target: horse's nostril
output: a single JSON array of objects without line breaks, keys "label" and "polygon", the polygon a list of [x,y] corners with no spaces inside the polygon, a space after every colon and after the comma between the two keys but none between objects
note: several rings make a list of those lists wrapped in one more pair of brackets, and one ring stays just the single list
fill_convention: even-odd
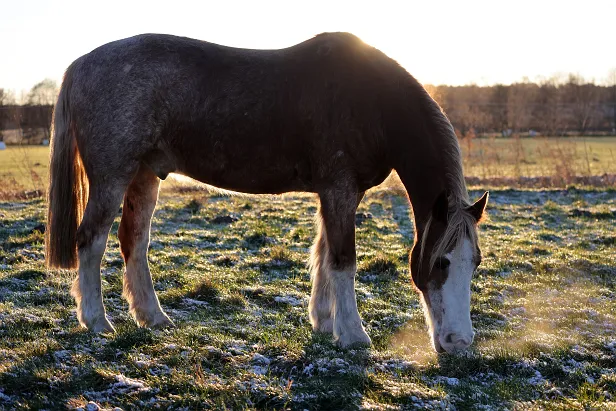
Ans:
[{"label": "horse's nostril", "polygon": [[458,345],[463,346],[469,346],[472,342],[473,338],[469,336],[465,336],[461,334],[454,333],[450,333],[445,336],[444,342],[447,344],[452,344],[458,346]]}]

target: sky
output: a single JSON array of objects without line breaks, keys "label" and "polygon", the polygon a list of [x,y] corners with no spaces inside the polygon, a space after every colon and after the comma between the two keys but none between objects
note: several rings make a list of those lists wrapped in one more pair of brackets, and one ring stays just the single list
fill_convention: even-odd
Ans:
[{"label": "sky", "polygon": [[60,81],[65,68],[78,57],[107,42],[146,32],[166,33],[196,38],[225,45],[246,48],[278,48],[290,46],[325,31],[349,31],[394,58],[422,83],[460,85],[474,83],[480,85],[517,82],[526,77],[533,80],[559,73],[575,73],[598,82],[606,81],[609,70],[616,67],[616,0],[555,1],[541,0],[498,1],[460,0],[449,1],[427,0],[395,1],[379,0],[365,1],[274,1],[258,0],[254,1],[118,0],[93,1],[87,0],[0,0],[0,88],[12,90],[17,97],[45,78]]}]

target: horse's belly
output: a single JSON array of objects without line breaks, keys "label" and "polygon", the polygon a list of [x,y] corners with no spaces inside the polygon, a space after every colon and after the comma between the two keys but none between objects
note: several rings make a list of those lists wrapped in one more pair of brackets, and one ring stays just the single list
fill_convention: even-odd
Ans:
[{"label": "horse's belly", "polygon": [[277,194],[292,191],[313,191],[312,178],[308,166],[299,162],[292,164],[265,165],[259,162],[252,162],[248,164],[228,164],[223,167],[214,167],[206,164],[198,165],[188,165],[177,171],[183,174],[204,183],[227,190],[255,194]]}]

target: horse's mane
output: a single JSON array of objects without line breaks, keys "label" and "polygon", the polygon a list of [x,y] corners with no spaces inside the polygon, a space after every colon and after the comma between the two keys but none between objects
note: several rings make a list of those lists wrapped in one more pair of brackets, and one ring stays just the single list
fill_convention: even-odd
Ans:
[{"label": "horse's mane", "polygon": [[[463,171],[461,150],[453,127],[438,103],[431,98],[425,90],[421,94],[427,113],[426,121],[430,121],[437,132],[433,138],[439,138],[442,145],[443,155],[447,160],[443,162],[447,167],[445,177],[448,205],[449,205],[446,228],[440,239],[435,243],[429,263],[429,271],[431,272],[437,259],[446,253],[454,245],[458,247],[467,236],[473,243],[477,242],[476,222],[471,214],[464,210],[471,205],[468,193]],[[419,263],[421,267],[424,254],[424,248],[434,215],[430,215],[424,227]]]}]

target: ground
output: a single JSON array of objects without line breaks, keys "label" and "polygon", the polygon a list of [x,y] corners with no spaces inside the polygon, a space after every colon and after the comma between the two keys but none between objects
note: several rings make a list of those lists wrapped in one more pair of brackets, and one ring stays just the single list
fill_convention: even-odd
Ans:
[{"label": "ground", "polygon": [[[317,205],[314,196],[299,194],[263,197],[226,197],[199,189],[164,186],[154,218],[150,262],[161,305],[176,323],[176,329],[159,331],[138,328],[127,313],[127,302],[121,298],[123,264],[114,225],[102,267],[105,305],[118,330],[117,335],[93,335],[78,325],[69,291],[74,272],[44,270],[42,234],[46,204],[41,199],[0,202],[0,409],[64,409],[74,407],[138,409],[411,409],[616,409],[616,190],[571,187],[565,190],[491,190],[488,221],[483,224],[480,234],[484,259],[473,280],[472,317],[477,336],[471,351],[459,355],[435,354],[430,346],[422,311],[408,273],[408,253],[414,236],[407,201],[398,189],[380,188],[369,192],[357,212],[358,275],[356,285],[359,309],[373,343],[371,348],[339,349],[328,336],[312,333],[307,314],[310,281],[306,263],[314,232],[313,218]],[[472,196],[477,199],[484,187],[473,187]]]}]

